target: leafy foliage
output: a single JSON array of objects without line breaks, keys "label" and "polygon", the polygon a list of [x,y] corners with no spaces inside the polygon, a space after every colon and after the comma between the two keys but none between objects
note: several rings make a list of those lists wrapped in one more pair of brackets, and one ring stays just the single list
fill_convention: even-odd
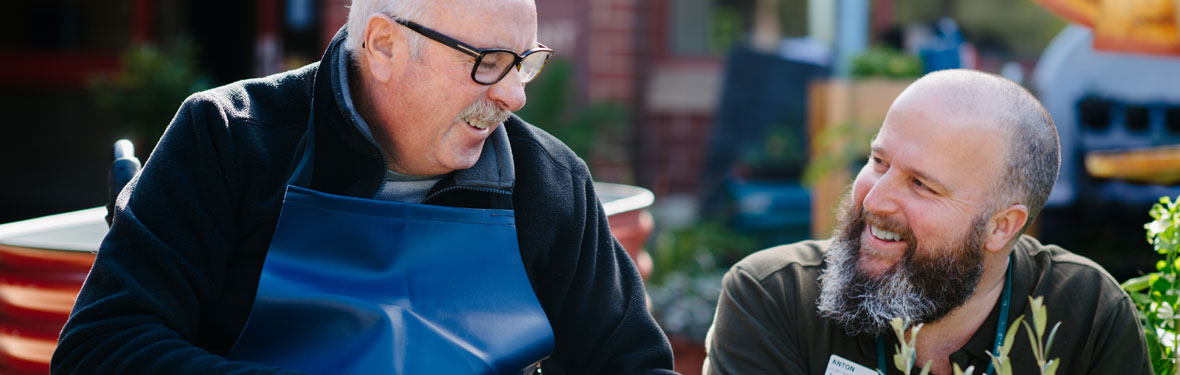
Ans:
[{"label": "leafy foliage", "polygon": [[653,273],[648,281],[648,291],[651,297],[653,314],[666,332],[683,336],[702,342],[713,320],[721,288],[721,282],[724,272],[734,263],[749,253],[756,245],[754,240],[731,229],[720,221],[697,221],[683,228],[661,231],[657,233],[653,247],[652,256],[654,262]]},{"label": "leafy foliage", "polygon": [[[905,374],[910,375],[912,371],[917,355],[916,343],[922,324],[911,327],[911,322],[909,318],[895,318],[891,321],[891,325],[899,342],[895,347],[895,353],[893,357],[894,366]],[[928,360],[922,368],[920,375],[928,375],[932,360]],[[907,329],[909,334],[908,341],[906,338]]]},{"label": "leafy foliage", "polygon": [[197,52],[195,45],[187,40],[178,40],[166,49],[150,44],[135,45],[122,54],[122,69],[114,74],[97,76],[92,79],[90,87],[99,109],[116,120],[122,125],[116,129],[117,137],[136,137],[149,144],[141,144],[138,148],[142,150],[151,150],[171,120],[182,101],[190,94],[210,87],[209,81],[196,66]]},{"label": "leafy foliage", "polygon": [[1158,271],[1128,280],[1121,285],[1130,295],[1138,308],[1144,329],[1152,364],[1156,374],[1173,374],[1177,371],[1180,358],[1177,354],[1177,349],[1180,345],[1180,316],[1176,312],[1180,310],[1178,285],[1180,287],[1180,260],[1177,256],[1178,241],[1180,241],[1180,206],[1168,197],[1164,197],[1150,209],[1149,213],[1153,220],[1145,225],[1147,240],[1164,259],[1156,263]]},{"label": "leafy foliage", "polygon": [[870,48],[860,55],[851,58],[851,73],[853,77],[862,78],[872,77],[891,78],[913,78],[920,77],[923,73],[922,61],[917,57],[889,47],[877,46]]},{"label": "leafy foliage", "polygon": [[1060,363],[1058,359],[1047,359],[1048,352],[1051,348],[1052,342],[1061,323],[1060,321],[1055,324],[1050,333],[1047,342],[1043,341],[1047,320],[1047,315],[1046,308],[1042,303],[1044,298],[1040,297],[1035,298],[1029,297],[1033,320],[1032,326],[1026,321],[1022,322],[1025,329],[1038,366],[1038,369],[1042,375],[1054,375],[1058,366]]},{"label": "leafy foliage", "polygon": [[751,147],[744,150],[740,156],[741,163],[750,169],[750,179],[781,179],[785,176],[792,176],[800,174],[800,170],[808,161],[804,139],[798,135],[793,124],[783,123],[777,123],[768,127],[758,147]]},{"label": "leafy foliage", "polygon": [[848,169],[853,163],[862,162],[867,159],[868,145],[876,134],[877,128],[863,126],[853,121],[847,121],[823,129],[816,136],[815,144],[822,152],[808,163],[803,174],[803,181],[805,185],[812,186],[821,180],[823,176],[841,169]]},{"label": "leafy foliage", "polygon": [[[1060,363],[1059,358],[1047,359],[1053,340],[1061,322],[1057,322],[1052,329],[1047,339],[1043,338],[1048,318],[1047,309],[1042,303],[1043,297],[1034,298],[1029,295],[1030,307],[1033,324],[1029,324],[1022,315],[1016,318],[1006,333],[998,353],[987,353],[992,363],[996,375],[1014,375],[1014,370],[1009,355],[1014,343],[1015,336],[1021,327],[1025,328],[1034,356],[1038,365],[1039,375],[1055,375],[1056,370]],[[904,334],[910,323],[909,318],[895,318],[891,322],[900,344],[895,347],[897,352],[894,356],[894,366],[907,375],[911,373],[911,369],[916,358],[916,340],[921,324],[910,329],[910,336],[907,341]],[[963,371],[957,364],[953,364],[952,370],[954,375],[973,375],[975,369],[972,365]],[[932,361],[928,361],[923,367],[921,374],[926,374]]]},{"label": "leafy foliage", "polygon": [[737,232],[723,222],[711,220],[701,220],[683,228],[661,231],[657,234],[653,251],[654,269],[650,281],[656,284],[661,284],[667,276],[673,273],[702,274],[713,272],[723,272],[758,246],[756,241],[748,236]]},{"label": "leafy foliage", "polygon": [[597,146],[601,137],[610,135],[621,136],[631,113],[620,104],[605,101],[593,103],[583,108],[576,106],[572,96],[574,92],[573,85],[574,72],[572,64],[568,60],[554,59],[547,63],[545,68],[536,81],[530,82],[526,89],[529,101],[525,106],[515,113],[524,120],[545,130],[559,139],[573,150],[576,154],[584,159],[589,159]]},{"label": "leafy foliage", "polygon": [[[1024,316],[1022,315],[1016,318],[1011,325],[1005,335],[1004,340],[998,353],[987,352],[990,359],[996,375],[1012,375],[1013,369],[1009,356],[1016,334],[1019,330],[1023,321]],[[970,366],[964,375],[971,375],[972,368]],[[957,371],[955,375],[960,375]]]}]

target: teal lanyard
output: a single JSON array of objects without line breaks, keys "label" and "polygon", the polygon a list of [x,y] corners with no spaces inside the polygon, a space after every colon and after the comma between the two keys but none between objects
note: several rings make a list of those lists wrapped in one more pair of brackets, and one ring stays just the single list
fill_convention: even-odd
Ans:
[{"label": "teal lanyard", "polygon": [[[1008,313],[1010,303],[1011,289],[1012,267],[1013,258],[1010,253],[1009,263],[1000,303],[1000,313],[999,320],[992,352],[994,354],[998,353],[1003,343],[1007,327]],[[886,355],[884,341],[880,335],[876,339],[878,362],[878,373],[882,375],[886,374]],[[987,368],[982,375],[992,374],[994,368],[992,363],[989,359]]]}]

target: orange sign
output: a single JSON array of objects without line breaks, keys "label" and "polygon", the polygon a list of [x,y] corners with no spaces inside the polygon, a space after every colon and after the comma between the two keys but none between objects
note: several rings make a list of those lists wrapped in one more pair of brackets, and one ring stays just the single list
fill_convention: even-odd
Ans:
[{"label": "orange sign", "polygon": [[1094,48],[1100,50],[1156,54],[1180,56],[1180,0],[1035,0],[1040,4],[1069,21],[1091,27],[1094,31]]}]

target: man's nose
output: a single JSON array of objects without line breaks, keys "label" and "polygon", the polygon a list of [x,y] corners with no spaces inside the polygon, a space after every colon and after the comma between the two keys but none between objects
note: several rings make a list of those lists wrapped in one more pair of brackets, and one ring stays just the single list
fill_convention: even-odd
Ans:
[{"label": "man's nose", "polygon": [[869,190],[863,201],[863,208],[868,212],[882,216],[888,216],[895,213],[899,210],[899,205],[898,200],[904,186],[900,184],[901,177],[890,171],[870,182]]},{"label": "man's nose", "polygon": [[499,108],[511,111],[517,111],[525,105],[526,101],[526,95],[518,73],[514,68],[504,78],[490,87],[488,93],[489,97]]}]

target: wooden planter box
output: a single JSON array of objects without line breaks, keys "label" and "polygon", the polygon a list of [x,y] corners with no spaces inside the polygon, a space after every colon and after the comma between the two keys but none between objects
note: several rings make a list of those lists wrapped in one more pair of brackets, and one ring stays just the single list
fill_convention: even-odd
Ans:
[{"label": "wooden planter box", "polygon": [[[913,81],[891,80],[831,80],[813,82],[810,87],[808,101],[808,133],[810,141],[810,151],[809,158],[813,163],[824,158],[842,157],[849,149],[860,152],[866,158],[870,145],[861,137],[866,134],[870,137],[876,134],[892,102]],[[854,175],[847,167],[847,163],[855,160],[847,160],[839,167],[828,170],[818,177],[812,187],[812,238],[828,238],[836,224],[835,211],[845,188],[852,182]],[[840,126],[841,133],[833,134],[829,129]],[[834,135],[829,137],[820,135]]]}]

